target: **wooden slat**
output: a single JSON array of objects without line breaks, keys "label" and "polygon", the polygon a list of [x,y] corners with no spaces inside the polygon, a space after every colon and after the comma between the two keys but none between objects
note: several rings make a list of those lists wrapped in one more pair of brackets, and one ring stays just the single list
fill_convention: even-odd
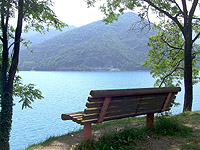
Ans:
[{"label": "wooden slat", "polygon": [[102,102],[101,102],[87,102],[86,105],[87,108],[98,108],[96,107],[101,108],[103,104]]},{"label": "wooden slat", "polygon": [[[109,107],[107,111],[109,112],[110,111],[116,111],[120,109],[123,110],[129,109],[133,109],[137,107],[137,105],[130,105],[128,106],[119,106]],[[84,111],[85,114],[95,113],[99,113],[100,112],[100,108],[86,108]]]},{"label": "wooden slat", "polygon": [[[140,98],[147,99],[152,99],[156,98],[155,99],[159,97],[167,97],[167,94],[169,93],[162,93],[160,94],[156,94],[142,95],[128,96],[122,96],[116,97],[112,97],[112,101],[116,101],[120,100],[124,101],[122,100],[127,100],[142,99]],[[88,102],[103,102],[104,98],[104,97],[95,98],[91,97],[88,97]]]},{"label": "wooden slat", "polygon": [[[137,108],[137,105],[133,104],[129,104],[131,105],[123,106],[125,105],[114,106],[110,106],[107,111],[108,112],[120,110],[135,109]],[[84,110],[84,114],[90,114],[99,113],[101,109],[100,107],[95,107],[97,108],[87,108]],[[152,104],[146,103],[141,103],[140,105],[140,109],[141,108],[152,106]],[[159,101],[161,102],[156,104],[159,105],[160,105],[161,108],[164,102],[164,100],[161,100],[163,101]]]},{"label": "wooden slat", "polygon": [[61,115],[62,120],[72,120],[70,119],[74,116],[78,116],[83,115],[83,111],[79,112],[67,113]]},{"label": "wooden slat", "polygon": [[147,103],[143,103],[145,104],[141,103],[139,106],[139,108],[143,108],[156,107],[162,107],[164,102],[164,101],[165,100],[161,101],[158,103],[154,104],[150,103],[151,104]]},{"label": "wooden slat", "polygon": [[[110,106],[121,106],[119,107],[124,106],[137,105],[141,98],[140,96],[140,99],[134,100],[135,99],[121,100],[117,100],[113,101],[113,100],[111,101]],[[143,97],[141,103],[141,104],[150,103],[155,104],[160,102],[161,101],[165,100],[167,96],[166,94],[166,97],[157,97],[155,100],[154,98],[152,99],[146,98],[148,97]],[[102,106],[103,103],[101,102],[87,102],[86,105],[87,108],[94,108],[99,110]],[[170,102],[170,103],[173,102],[176,97],[174,93],[171,97]],[[86,111],[87,109],[83,112],[87,113]]]},{"label": "wooden slat", "polygon": [[75,119],[79,119],[83,117],[83,114],[78,116],[72,117]]},{"label": "wooden slat", "polygon": [[[156,99],[154,98],[150,99],[152,98],[143,97],[143,98],[132,99],[116,100],[115,101],[111,100],[110,105],[111,106],[118,106],[127,105],[134,104],[138,104],[141,99],[143,103],[156,103],[160,101],[160,100],[164,100],[167,98],[165,97],[157,97]],[[87,102],[86,105],[87,108],[100,107],[102,107],[103,102]]]},{"label": "wooden slat", "polygon": [[74,113],[70,113],[62,114],[62,116],[61,116],[63,120],[71,120],[79,124],[81,124],[81,122],[83,118],[83,112],[76,112]]},{"label": "wooden slat", "polygon": [[[112,120],[125,118],[129,117],[133,117],[141,115],[144,115],[148,113],[159,113],[159,110],[156,111],[156,110],[152,111],[147,111],[141,112],[137,114],[135,113],[131,113],[124,115],[115,116],[111,117],[106,117],[105,116],[104,121],[106,121]],[[97,121],[97,119],[91,119],[87,120],[83,120],[81,123],[81,124],[92,123],[96,123]],[[169,109],[166,109],[167,112]]]},{"label": "wooden slat", "polygon": [[[105,118],[108,117],[119,115],[124,115],[124,114],[126,115],[127,113],[131,113],[135,112],[136,114],[141,112],[146,111],[159,110],[159,113],[162,109],[162,105],[147,105],[149,106],[144,107],[146,106],[142,106],[138,108],[128,109],[122,109],[124,110],[120,109],[115,111],[108,111],[105,116]],[[99,114],[100,113],[95,113],[91,114],[84,114],[83,119],[84,120],[93,119],[98,118]],[[171,108],[171,104],[170,104],[166,107],[167,110],[170,106]]]},{"label": "wooden slat", "polygon": [[144,115],[148,113],[159,113],[160,112],[159,108],[158,110],[149,111],[149,110],[142,112],[136,114],[134,113],[123,115],[116,116],[110,117],[105,118],[104,121],[107,121],[116,119],[120,119],[128,117],[132,117],[142,115]]},{"label": "wooden slat", "polygon": [[78,124],[82,124],[82,119],[80,120],[72,120]]},{"label": "wooden slat", "polygon": [[148,88],[132,89],[126,89],[110,90],[92,90],[90,93],[91,96],[94,97],[107,97],[124,96],[135,95],[139,95],[154,94],[167,93],[171,92],[176,93],[182,90],[181,89],[180,87],[164,87],[162,88]]},{"label": "wooden slat", "polygon": [[[109,112],[121,110],[121,111],[131,109],[136,109],[137,107],[137,105],[133,104],[129,104],[131,105],[122,105],[112,106],[108,108],[107,112]],[[164,100],[162,100],[156,103],[151,104],[153,103],[148,104],[150,103],[141,103],[139,106],[139,108],[145,108],[158,107],[162,108],[163,104],[164,104]],[[100,111],[100,107],[98,108],[86,108],[84,112],[84,114],[90,114],[97,113],[97,115]]]},{"label": "wooden slat", "polygon": [[101,109],[100,107],[95,107],[93,108],[87,108],[84,110],[84,114],[90,114],[95,113],[99,113]]}]

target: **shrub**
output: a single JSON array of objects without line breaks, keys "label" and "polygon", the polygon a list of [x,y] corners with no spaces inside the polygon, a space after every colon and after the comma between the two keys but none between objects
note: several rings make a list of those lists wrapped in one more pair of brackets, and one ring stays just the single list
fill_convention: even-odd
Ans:
[{"label": "shrub", "polygon": [[155,122],[154,126],[152,130],[154,133],[162,135],[179,136],[186,137],[192,130],[193,129],[185,126],[184,126],[178,122],[175,118],[168,118],[164,116],[160,116],[162,117],[158,117],[156,122]]}]

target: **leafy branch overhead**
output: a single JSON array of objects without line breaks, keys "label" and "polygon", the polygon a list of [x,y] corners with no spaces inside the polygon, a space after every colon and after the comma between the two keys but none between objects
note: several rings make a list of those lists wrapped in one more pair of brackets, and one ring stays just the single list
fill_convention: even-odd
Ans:
[{"label": "leafy branch overhead", "polygon": [[[155,85],[160,87],[164,85],[165,86],[180,86],[184,77],[184,40],[180,31],[176,26],[176,25],[172,23],[169,23],[164,25],[164,31],[159,25],[155,28],[159,29],[159,31],[156,35],[149,37],[149,41],[148,46],[152,48],[148,51],[149,59],[145,59],[145,62],[142,64],[152,70],[150,72],[154,78],[156,78]],[[196,43],[193,48],[193,84],[198,83],[199,79],[199,68],[197,68],[195,64],[196,64],[199,58],[198,56],[200,52],[199,47]]]},{"label": "leafy branch overhead", "polygon": [[60,29],[68,25],[60,21],[50,7],[54,6],[53,5],[51,0],[42,0],[44,1],[36,0],[34,1],[26,0],[24,4],[24,20],[26,23],[25,28],[24,26],[25,32],[29,30],[27,29],[33,29],[41,33],[44,33],[45,27],[48,32],[50,26],[54,26],[57,29],[62,30]]},{"label": "leafy branch overhead", "polygon": [[22,103],[22,109],[26,108],[29,107],[27,108],[32,108],[31,103],[33,103],[35,99],[40,99],[44,98],[41,91],[37,89],[34,89],[34,84],[23,85],[21,81],[21,77],[20,76],[16,76],[14,84],[14,96],[16,96],[20,98],[19,103]]}]

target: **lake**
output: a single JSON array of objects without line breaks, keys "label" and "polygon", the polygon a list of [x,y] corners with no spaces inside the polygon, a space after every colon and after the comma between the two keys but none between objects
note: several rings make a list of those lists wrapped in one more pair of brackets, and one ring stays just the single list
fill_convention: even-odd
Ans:
[{"label": "lake", "polygon": [[[154,80],[148,71],[117,72],[53,72],[31,71],[22,71],[18,73],[23,79],[23,83],[26,84],[31,83],[35,84],[37,88],[41,90],[45,98],[41,100],[36,100],[32,105],[33,109],[27,109],[21,110],[21,104],[18,103],[19,99],[15,98],[15,102],[11,135],[10,142],[11,146],[11,150],[23,150],[29,145],[42,141],[51,136],[56,136],[80,129],[81,126],[71,121],[61,121],[61,113],[67,113],[84,110],[85,104],[90,90],[105,89],[112,89],[135,88],[142,88],[153,87]],[[199,96],[200,83],[194,86],[194,99],[193,110],[199,110],[200,107]],[[174,114],[180,113],[182,110],[182,104],[178,107],[172,108],[173,115]],[[176,102],[182,103],[183,97],[183,87],[182,92],[177,95]]]}]

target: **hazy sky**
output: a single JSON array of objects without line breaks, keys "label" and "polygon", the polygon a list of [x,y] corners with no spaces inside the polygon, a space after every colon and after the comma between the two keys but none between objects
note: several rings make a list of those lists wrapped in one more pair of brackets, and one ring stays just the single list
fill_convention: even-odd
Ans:
[{"label": "hazy sky", "polygon": [[[69,25],[74,25],[78,27],[85,25],[98,20],[102,20],[104,15],[99,9],[98,7],[103,2],[101,1],[99,2],[95,5],[98,5],[94,8],[87,8],[87,3],[83,0],[52,0],[54,4],[54,5],[52,8],[60,20],[68,24]],[[157,22],[155,15],[151,14],[150,20],[153,22],[155,21]],[[16,24],[16,19],[11,19],[11,24]],[[97,4],[99,3],[99,5]]]},{"label": "hazy sky", "polygon": [[[104,16],[104,15],[99,9],[100,4],[102,4],[103,0],[99,2],[95,3],[96,7],[87,8],[87,3],[83,0],[52,0],[52,1],[54,4],[52,8],[52,9],[58,17],[60,20],[69,25],[73,25],[77,27],[78,27],[91,23],[95,21],[102,20]],[[15,25],[16,23],[16,18],[10,20],[12,25]],[[151,19],[154,18],[153,15],[151,15]],[[150,21],[154,21],[154,19],[153,20]]]},{"label": "hazy sky", "polygon": [[79,27],[92,22],[103,19],[103,15],[98,8],[99,7],[91,8],[87,8],[87,3],[83,0],[53,0],[54,4],[54,7],[52,8],[60,20],[68,24],[69,25],[74,25],[78,27]]},{"label": "hazy sky", "polygon": [[[74,25],[78,27],[85,25],[98,20],[102,20],[104,16],[104,15],[99,9],[100,3],[101,5],[103,1],[98,2],[94,5],[97,7],[93,8],[95,7],[88,8],[87,5],[87,3],[83,0],[51,0],[54,2],[54,6],[52,8],[60,20],[68,24],[69,25]],[[151,14],[150,20],[154,22],[155,20],[156,22],[155,16],[156,15]]]}]

